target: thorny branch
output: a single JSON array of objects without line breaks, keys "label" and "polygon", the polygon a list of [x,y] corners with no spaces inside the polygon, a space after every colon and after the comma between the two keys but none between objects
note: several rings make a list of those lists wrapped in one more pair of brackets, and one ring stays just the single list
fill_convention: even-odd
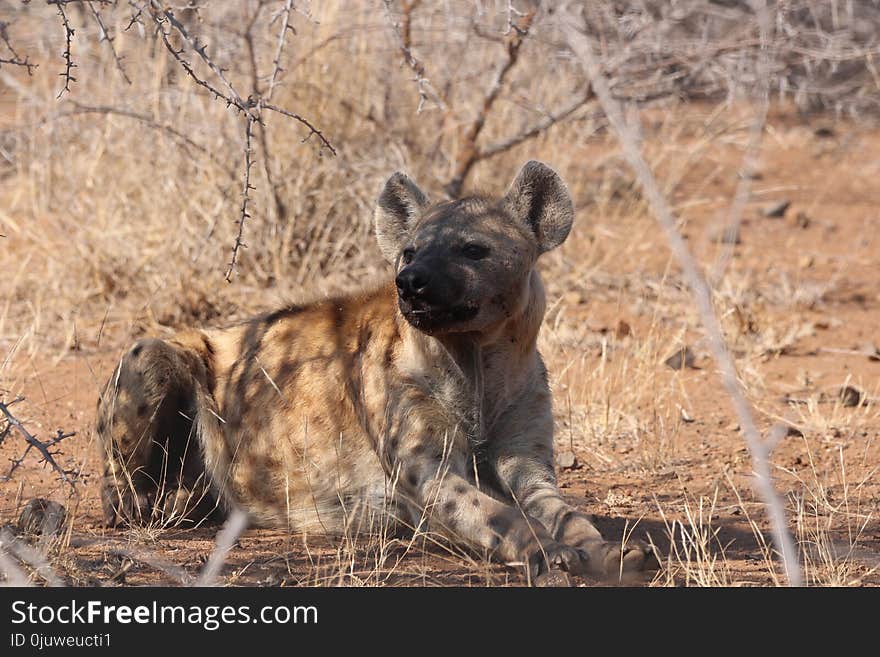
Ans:
[{"label": "thorny branch", "polygon": [[9,409],[10,405],[23,401],[23,397],[18,397],[8,404],[0,402],[0,410],[6,418],[7,427],[0,433],[0,445],[7,438],[11,430],[15,429],[26,442],[27,446],[20,457],[11,459],[11,466],[6,475],[2,477],[2,481],[9,481],[16,470],[21,466],[31,449],[36,449],[40,454],[42,462],[49,465],[58,475],[61,480],[69,485],[76,494],[75,483],[79,475],[78,470],[66,470],[59,465],[54,458],[60,452],[51,450],[64,440],[75,435],[75,431],[68,433],[58,430],[56,436],[46,442],[38,439],[25,428],[21,421],[16,418]]},{"label": "thorny branch", "polygon": [[0,22],[0,38],[10,52],[12,56],[7,58],[0,57],[0,65],[5,64],[18,66],[26,68],[28,75],[32,75],[33,69],[37,68],[37,64],[31,64],[27,55],[23,58],[18,54],[12,45],[8,35],[8,31],[9,23],[5,22]]},{"label": "thorny branch", "polygon": [[72,40],[75,33],[64,10],[64,5],[70,3],[63,0],[47,0],[48,4],[52,4],[56,5],[58,13],[61,18],[65,33],[65,48],[62,54],[65,62],[65,71],[58,75],[64,79],[64,85],[56,97],[60,99],[64,92],[69,92],[71,83],[76,81],[71,72],[76,65],[72,60],[71,47],[72,49]]},{"label": "thorny branch", "polygon": [[309,121],[297,113],[281,108],[277,106],[260,101],[259,105],[261,109],[272,111],[294,119],[310,130],[309,133],[302,141],[308,141],[312,135],[316,136],[320,141],[323,147],[330,151],[333,156],[337,155],[337,151],[331,143],[320,130]]},{"label": "thorny branch", "polygon": [[[132,0],[128,4],[138,12],[130,20],[129,27],[140,21],[145,12],[151,16],[166,49],[195,83],[245,116],[246,124],[245,155],[245,169],[241,210],[237,221],[238,230],[224,278],[230,282],[241,248],[246,248],[243,239],[244,224],[249,217],[250,191],[255,189],[250,180],[250,172],[253,165],[252,141],[254,124],[258,124],[263,144],[267,144],[264,133],[263,110],[278,113],[293,119],[310,130],[303,142],[315,135],[334,157],[337,151],[323,133],[309,121],[302,116],[269,103],[281,68],[280,63],[287,29],[292,29],[289,24],[293,1],[285,3],[284,23],[279,40],[269,91],[265,100],[256,87],[245,101],[224,74],[223,70],[208,55],[206,44],[200,43],[175,16],[172,9],[163,7],[157,0],[149,0],[147,5],[141,5]],[[198,75],[190,62],[183,57],[184,49],[175,48],[170,39],[171,33],[166,24],[171,26],[223,84],[225,92]],[[265,151],[263,157],[268,157]]]},{"label": "thorny branch", "polygon": [[122,59],[116,50],[114,42],[114,37],[111,36],[104,23],[100,13],[95,7],[92,0],[90,0],[88,5],[94,19],[100,30],[100,39],[107,42],[116,66],[126,83],[130,85],[132,83],[125,70],[122,63]]},{"label": "thorny branch", "polygon": [[235,241],[232,248],[231,258],[225,274],[225,281],[230,282],[238,256],[239,250],[243,248],[247,248],[243,241],[243,234],[245,222],[250,216],[248,209],[250,201],[250,191],[255,189],[250,182],[250,174],[253,163],[252,154],[252,138],[254,121],[246,116],[245,137],[245,162],[241,209],[238,221],[238,229]]},{"label": "thorny branch", "polygon": [[[172,9],[163,7],[159,0],[149,0],[153,18],[162,31],[163,41],[171,53],[183,64],[184,59],[180,58],[181,51],[177,51],[170,43],[167,32],[161,28],[163,23],[167,21],[219,79],[227,89],[228,95],[221,92],[215,88],[208,86],[214,94],[225,99],[229,105],[233,105],[241,111],[254,119],[258,118],[252,113],[252,106],[243,100],[224,74],[222,69],[208,56],[206,44],[200,44],[197,38],[190,35],[185,26],[175,18]],[[187,62],[187,73],[203,86],[208,85],[196,76],[191,66]]]},{"label": "thorny branch", "polygon": [[437,93],[425,74],[425,66],[412,54],[411,33],[411,15],[413,11],[419,4],[419,0],[404,1],[402,9],[403,27],[393,19],[391,8],[391,0],[384,0],[385,13],[388,21],[397,39],[399,48],[403,56],[404,62],[414,73],[420,98],[417,113],[421,112],[426,101],[429,100],[442,110],[446,110],[446,105]]},{"label": "thorny branch", "polygon": [[280,73],[284,70],[281,65],[281,59],[283,52],[288,31],[296,32],[290,23],[290,19],[293,8],[293,0],[286,0],[283,9],[282,25],[279,32],[278,41],[273,61],[273,68],[265,98],[265,102],[270,102],[274,92]]},{"label": "thorny branch", "polygon": [[624,154],[635,174],[654,214],[661,227],[691,289],[697,309],[706,332],[710,349],[720,372],[723,384],[732,402],[751,455],[757,489],[763,500],[773,526],[774,540],[780,553],[789,583],[793,586],[800,586],[803,580],[796,551],[788,529],[783,503],[773,485],[768,458],[769,454],[768,444],[760,436],[751,407],[741,387],[733,360],[725,344],[721,327],[713,307],[710,288],[677,228],[676,219],[639,147],[637,138],[626,121],[621,106],[613,97],[596,56],[592,37],[575,28],[574,16],[568,15],[561,18],[562,30],[590,79],[594,90],[609,122],[616,132]]},{"label": "thorny branch", "polygon": [[[140,16],[147,13],[152,17],[164,46],[171,56],[179,63],[186,73],[195,83],[208,91],[214,98],[224,100],[228,107],[234,107],[236,111],[243,113],[253,120],[257,118],[253,110],[253,105],[249,106],[231,86],[207,54],[206,47],[191,37],[182,24],[175,18],[171,10],[159,8],[158,12],[146,12],[147,8],[129,0],[130,5],[139,12],[132,19],[132,24],[140,20]],[[171,25],[200,57],[207,62],[210,69],[219,75],[231,92],[225,93],[206,80],[197,75],[191,63],[183,57],[184,49],[178,49],[170,42],[171,32],[166,29],[166,23]]]},{"label": "thorny branch", "polygon": [[[265,122],[260,122],[257,126],[257,135],[262,156],[261,160],[266,182],[272,196],[275,222],[282,222],[286,215],[286,207],[279,190],[273,170],[271,152]],[[247,49],[251,75],[251,88],[253,97],[263,98],[261,87],[256,45],[253,32],[254,27],[261,13],[263,6],[261,2],[256,8],[249,20],[245,21],[246,27],[242,35]],[[274,90],[270,87],[275,83],[280,67],[280,59],[286,34],[286,28],[282,25],[282,32],[280,36],[268,95]],[[292,1],[288,0],[287,7],[292,10]],[[289,12],[285,17],[285,21],[289,20]]]}]

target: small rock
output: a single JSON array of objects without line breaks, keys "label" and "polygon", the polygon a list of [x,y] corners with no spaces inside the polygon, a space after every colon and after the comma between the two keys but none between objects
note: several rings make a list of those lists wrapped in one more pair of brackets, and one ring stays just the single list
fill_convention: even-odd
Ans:
[{"label": "small rock", "polygon": [[819,126],[814,131],[814,135],[819,138],[834,138],[835,134],[834,130],[830,127],[826,126]]},{"label": "small rock", "polygon": [[804,229],[808,228],[812,223],[812,219],[806,212],[802,211],[798,211],[796,215],[795,214],[794,225],[797,227]]},{"label": "small rock", "polygon": [[632,330],[630,325],[622,319],[618,322],[615,333],[617,338],[621,339],[628,336],[632,334]]},{"label": "small rock", "polygon": [[726,226],[712,232],[711,237],[712,241],[719,243],[736,245],[741,244],[741,234],[738,226],[734,225],[735,226]]},{"label": "small rock", "polygon": [[790,200],[784,199],[765,208],[762,212],[765,217],[772,218],[779,218],[784,217],[791,204]]},{"label": "small rock", "polygon": [[63,505],[41,498],[34,498],[26,504],[19,517],[19,527],[23,533],[35,536],[53,536],[61,533],[66,517],[66,511]]},{"label": "small rock", "polygon": [[804,432],[794,425],[786,424],[784,426],[785,434],[783,435],[790,437],[804,437]]},{"label": "small rock", "polygon": [[863,392],[852,386],[847,385],[842,387],[838,391],[838,397],[844,407],[856,407],[863,404],[865,396]]},{"label": "small rock", "polygon": [[556,464],[560,469],[567,470],[576,469],[579,465],[576,457],[573,451],[565,450],[557,453],[556,456]]},{"label": "small rock", "polygon": [[864,352],[867,356],[869,360],[874,361],[880,361],[880,350],[877,346],[872,343],[868,342],[863,345],[860,350]]},{"label": "small rock", "polygon": [[664,362],[667,366],[675,370],[682,370],[686,368],[695,369],[695,356],[689,346],[684,346],[668,357]]},{"label": "small rock", "polygon": [[725,430],[731,432],[736,432],[740,431],[740,426],[736,421],[725,426]]},{"label": "small rock", "polygon": [[573,583],[569,575],[565,571],[554,569],[540,575],[534,581],[536,587],[572,587]]},{"label": "small rock", "polygon": [[695,420],[686,410],[684,407],[680,407],[680,415],[683,422],[688,423],[693,423]]}]

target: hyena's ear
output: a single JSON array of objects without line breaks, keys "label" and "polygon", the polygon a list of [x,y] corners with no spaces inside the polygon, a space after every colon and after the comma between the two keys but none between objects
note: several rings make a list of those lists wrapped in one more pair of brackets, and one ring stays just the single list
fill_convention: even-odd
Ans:
[{"label": "hyena's ear", "polygon": [[535,234],[538,247],[541,253],[551,250],[564,242],[570,231],[574,215],[573,203],[565,183],[555,171],[543,163],[534,160],[526,163],[518,174],[501,203],[514,218],[527,224]]},{"label": "hyena's ear", "polygon": [[390,263],[395,263],[406,240],[408,232],[428,204],[428,199],[413,181],[401,172],[396,172],[387,181],[377,201],[374,218],[376,236],[381,252]]}]

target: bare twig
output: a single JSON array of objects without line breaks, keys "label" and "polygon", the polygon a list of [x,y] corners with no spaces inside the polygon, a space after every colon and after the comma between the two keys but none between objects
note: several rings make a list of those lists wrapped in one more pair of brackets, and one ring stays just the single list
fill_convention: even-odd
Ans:
[{"label": "bare twig", "polygon": [[[226,77],[222,69],[208,56],[205,44],[200,44],[197,37],[190,35],[186,28],[174,15],[172,10],[163,6],[158,0],[149,0],[154,20],[160,28],[166,48],[183,64],[180,53],[172,46],[162,25],[166,21],[176,30],[227,89],[227,94],[223,93],[211,86],[209,87],[215,95],[221,97],[242,112],[256,119],[252,111],[253,105],[242,99],[237,91]],[[190,76],[203,86],[208,84],[196,76],[188,62],[185,68]]]},{"label": "bare twig", "polygon": [[23,58],[19,55],[13,46],[9,37],[8,32],[9,23],[5,22],[0,22],[0,38],[10,52],[12,56],[7,58],[0,57],[0,65],[5,64],[13,65],[23,67],[27,70],[28,75],[32,75],[33,71],[38,65],[30,63],[29,58],[26,56]]},{"label": "bare twig", "polygon": [[[263,110],[278,113],[293,119],[308,128],[309,132],[303,141],[307,141],[314,134],[335,157],[337,151],[322,132],[309,121],[297,113],[272,105],[262,99],[258,83],[255,55],[251,48],[251,56],[254,81],[253,93],[245,100],[226,77],[222,68],[215,63],[208,54],[206,45],[198,41],[174,15],[173,10],[162,6],[157,0],[149,0],[145,6],[130,0],[129,4],[139,12],[132,17],[129,27],[140,19],[145,12],[151,15],[166,49],[197,85],[209,91],[215,98],[225,101],[227,105],[246,116],[245,165],[242,204],[238,219],[238,232],[232,248],[232,255],[225,273],[225,281],[230,282],[241,248],[246,248],[243,239],[244,224],[249,217],[250,191],[254,189],[250,179],[250,173],[253,162],[252,143],[254,124],[258,124],[259,138],[264,147],[269,146],[262,118]],[[171,41],[171,32],[165,25],[170,25],[199,57],[208,68],[223,84],[225,91],[198,75],[190,62],[183,56],[184,50],[174,47]],[[271,170],[266,163],[267,179],[276,201],[275,210],[279,220],[284,213],[284,206],[275,187]],[[250,48],[250,31],[260,12],[260,4],[243,35]],[[281,37],[275,62],[279,63],[284,41]],[[277,63],[272,78],[273,82],[277,81],[279,67]],[[285,32],[289,23],[289,10],[285,15]],[[292,12],[293,6],[292,2],[286,5]],[[269,156],[264,148],[264,159]]]},{"label": "bare twig", "polygon": [[64,92],[69,92],[71,83],[76,81],[71,72],[76,65],[72,60],[71,47],[72,49],[72,40],[75,33],[64,10],[64,5],[69,3],[60,0],[47,0],[48,4],[55,4],[63,25],[65,32],[65,48],[62,54],[65,62],[65,71],[59,75],[64,79],[64,85],[56,97],[60,99]]},{"label": "bare twig", "polygon": [[417,112],[421,112],[426,101],[430,100],[437,108],[445,110],[446,105],[425,75],[425,66],[412,54],[411,35],[411,13],[418,6],[419,2],[412,0],[408,2],[404,0],[403,5],[403,20],[405,31],[401,30],[401,25],[393,19],[391,7],[391,0],[384,0],[386,17],[395,35],[405,63],[414,72],[420,99]]},{"label": "bare twig", "polygon": [[273,61],[273,69],[265,96],[266,103],[271,102],[272,97],[279,78],[280,73],[284,70],[281,65],[281,60],[288,31],[295,31],[293,27],[290,23],[290,18],[294,7],[293,0],[285,0],[285,4],[282,10],[283,12],[281,29],[279,30],[278,41]]},{"label": "bare twig", "polygon": [[238,229],[236,238],[232,248],[232,255],[225,274],[225,281],[230,282],[237,261],[239,250],[246,247],[243,241],[243,233],[245,222],[250,216],[248,211],[250,200],[250,191],[254,189],[250,182],[250,174],[253,163],[252,137],[254,120],[246,116],[245,137],[245,156],[244,179],[242,195],[242,202],[238,224]]},{"label": "bare twig", "polygon": [[[275,222],[281,222],[286,214],[286,208],[280,192],[272,166],[272,153],[265,123],[261,120],[257,125],[257,136],[262,157],[260,157],[267,185],[273,200],[272,208]],[[251,95],[255,98],[262,98],[259,70],[257,60],[257,48],[254,37],[253,29],[262,11],[262,3],[256,7],[250,18],[246,23],[246,27],[242,35],[248,52],[251,71]],[[270,84],[274,84],[279,68],[279,61],[276,57],[276,61]],[[292,10],[292,2],[288,2],[288,6]],[[279,48],[283,47],[283,41],[279,44]],[[284,20],[290,20],[287,14]],[[281,54],[280,49],[277,58]]]},{"label": "bare twig", "polygon": [[94,0],[90,0],[88,3],[89,8],[100,30],[100,40],[107,42],[116,66],[126,83],[130,85],[131,81],[126,72],[122,63],[122,59],[116,50],[114,42],[114,37],[111,36],[104,23],[100,13],[93,4]]},{"label": "bare twig", "polygon": [[237,507],[230,514],[223,527],[217,536],[214,549],[196,582],[196,586],[212,586],[225,562],[229,552],[234,546],[242,534],[247,528],[249,521],[247,513]]},{"label": "bare twig", "polygon": [[[45,442],[39,440],[29,432],[19,420],[9,411],[9,405],[22,401],[23,397],[19,397],[8,404],[0,402],[0,411],[5,415],[8,426],[15,429],[26,441],[27,446],[20,457],[12,460],[12,464],[9,470],[2,480],[8,481],[17,468],[21,465],[31,449],[35,449],[40,453],[42,462],[49,465],[58,475],[62,481],[68,484],[75,494],[75,483],[79,473],[74,470],[66,470],[57,463],[54,457],[57,453],[50,451],[62,441],[75,435],[75,432],[66,433],[59,430],[54,438]],[[0,436],[5,437],[8,433],[8,429]]]},{"label": "bare twig", "polygon": [[[524,13],[516,12],[519,17],[515,20],[511,17],[508,33],[504,41],[506,56],[497,69],[491,83],[484,96],[474,119],[462,132],[459,154],[455,162],[451,179],[445,186],[446,193],[454,198],[460,195],[464,183],[472,168],[480,158],[477,142],[492,108],[503,88],[507,76],[517,63],[522,45],[529,32],[537,12],[537,7],[533,7]],[[510,11],[515,12],[511,5]]]},{"label": "bare twig", "polygon": [[541,120],[517,134],[478,149],[476,160],[486,159],[507,151],[520,144],[541,134],[557,123],[564,121],[595,97],[591,89],[589,87],[584,93],[577,96],[563,108],[546,114]]},{"label": "bare twig", "polygon": [[[770,41],[773,22],[765,2],[758,2],[756,8],[760,33],[761,48],[757,62],[758,78],[758,109],[751,123],[748,142],[743,158],[736,190],[720,234],[738,235],[745,206],[748,201],[757,159],[760,149],[769,108],[770,52]],[[709,278],[713,286],[720,281],[733,255],[737,239],[721,240],[722,249]]]},{"label": "bare twig", "polygon": [[580,60],[610,123],[616,132],[624,154],[638,179],[647,200],[691,288],[695,303],[706,331],[709,346],[720,372],[723,384],[733,404],[751,455],[757,490],[763,499],[773,527],[774,537],[789,583],[798,587],[803,581],[796,550],[787,526],[784,505],[774,487],[770,470],[767,447],[757,428],[751,407],[744,394],[738,379],[734,363],[726,347],[721,328],[713,307],[710,290],[706,281],[676,226],[677,222],[655,178],[641,152],[632,130],[626,123],[621,106],[612,96],[595,54],[595,47],[591,37],[575,28],[575,18],[568,14],[562,17],[560,25],[570,45]]},{"label": "bare twig", "polygon": [[[256,119],[253,109],[253,105],[249,105],[228,82],[220,69],[210,58],[207,54],[205,45],[200,45],[197,40],[190,36],[183,25],[175,18],[171,9],[164,9],[153,0],[149,0],[148,5],[142,6],[133,1],[129,0],[129,4],[139,12],[132,17],[130,25],[138,21],[141,15],[148,14],[152,17],[157,30],[167,51],[181,66],[189,77],[199,86],[207,90],[213,97],[224,101],[228,107],[232,107],[237,111],[245,114],[252,119]],[[166,24],[171,25],[200,57],[206,62],[210,70],[218,74],[229,91],[225,92],[197,75],[191,63],[183,57],[184,50],[176,48],[171,41],[171,32],[166,28]],[[154,11],[147,11],[148,7]]]},{"label": "bare twig", "polygon": [[281,114],[297,121],[310,130],[309,134],[301,141],[306,142],[313,134],[319,139],[322,145],[328,149],[333,156],[337,155],[337,151],[332,144],[321,131],[308,120],[296,113],[270,104],[260,102],[260,108]]}]

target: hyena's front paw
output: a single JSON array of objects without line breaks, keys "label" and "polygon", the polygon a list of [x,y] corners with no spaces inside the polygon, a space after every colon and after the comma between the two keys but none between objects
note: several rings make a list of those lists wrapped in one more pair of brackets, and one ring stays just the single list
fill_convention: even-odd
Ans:
[{"label": "hyena's front paw", "polygon": [[594,525],[590,516],[578,511],[573,511],[564,520],[558,534],[559,540],[565,544],[574,547],[581,556],[579,569],[571,572],[606,579],[622,580],[644,570],[650,561],[651,553],[647,547],[638,542],[629,542],[623,545],[605,541]]},{"label": "hyena's front paw", "polygon": [[581,572],[583,568],[583,555],[575,548],[553,541],[549,541],[542,544],[535,544],[530,547],[526,560],[528,566],[530,578],[534,581],[537,577],[546,573],[551,570],[561,570],[575,574]]},{"label": "hyena's front paw", "polygon": [[122,488],[110,483],[103,486],[101,492],[101,497],[105,526],[114,527],[130,524],[139,524],[150,518],[151,501],[146,494],[126,488]]},{"label": "hyena's front paw", "polygon": [[583,574],[588,574],[602,579],[624,581],[633,577],[637,574],[650,569],[653,562],[653,557],[649,548],[640,542],[632,541],[623,545],[600,540],[589,540],[577,546],[578,551],[584,556],[584,569]]}]

